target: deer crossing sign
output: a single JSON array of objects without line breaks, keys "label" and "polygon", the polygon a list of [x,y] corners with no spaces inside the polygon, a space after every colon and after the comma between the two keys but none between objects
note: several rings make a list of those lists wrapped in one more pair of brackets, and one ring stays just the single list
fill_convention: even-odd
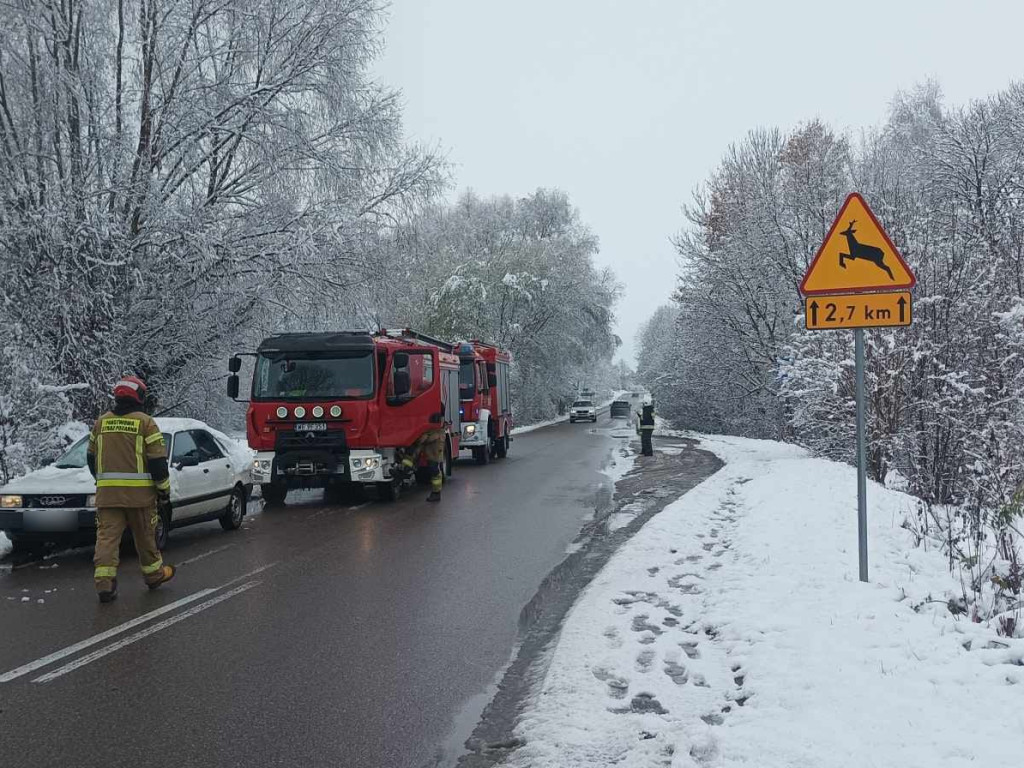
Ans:
[{"label": "deer crossing sign", "polygon": [[914,287],[915,277],[892,243],[864,200],[858,193],[852,193],[847,198],[801,282],[800,291],[806,296],[884,292],[904,290]]}]

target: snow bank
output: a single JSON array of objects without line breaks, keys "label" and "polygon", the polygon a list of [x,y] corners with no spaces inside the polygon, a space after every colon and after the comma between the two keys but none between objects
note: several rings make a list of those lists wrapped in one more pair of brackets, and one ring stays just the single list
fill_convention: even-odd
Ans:
[{"label": "snow bank", "polygon": [[872,484],[869,489],[869,545],[871,584],[857,581],[856,484],[852,467],[814,458],[794,446],[735,438],[703,438],[703,446],[727,461],[726,467],[652,519],[618,553],[584,593],[568,617],[545,678],[516,730],[526,744],[511,757],[513,766],[756,766],[760,768],[897,766],[926,768],[1018,764],[1024,756],[1024,641],[997,637],[994,628],[957,619],[946,608],[946,598],[958,591],[939,552],[916,549],[900,524],[913,505],[912,497]]},{"label": "snow bank", "polygon": [[8,553],[12,550],[12,544],[8,538],[3,531],[0,531],[0,558],[4,557]]}]

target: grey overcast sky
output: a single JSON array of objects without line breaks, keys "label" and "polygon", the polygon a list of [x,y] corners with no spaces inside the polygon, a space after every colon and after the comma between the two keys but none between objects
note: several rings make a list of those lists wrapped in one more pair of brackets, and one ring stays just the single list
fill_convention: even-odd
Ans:
[{"label": "grey overcast sky", "polygon": [[683,226],[681,207],[730,145],[755,126],[790,127],[817,116],[840,130],[854,130],[883,121],[893,94],[931,77],[940,83],[948,104],[960,104],[998,90],[1023,74],[1024,3],[1020,1],[864,0],[850,3],[796,1],[691,2],[682,0],[393,0],[378,77],[404,92],[406,129],[409,139],[441,144],[455,167],[453,197],[469,187],[481,194],[526,194],[541,186],[564,188],[602,242],[598,263],[613,267],[626,289],[618,308],[618,333],[623,339],[622,357],[633,365],[634,337],[640,325],[673,290],[676,265],[669,237]]}]

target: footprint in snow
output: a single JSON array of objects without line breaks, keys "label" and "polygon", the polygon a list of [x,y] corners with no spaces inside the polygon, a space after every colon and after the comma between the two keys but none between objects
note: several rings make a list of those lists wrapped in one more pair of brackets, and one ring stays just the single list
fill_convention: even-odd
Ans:
[{"label": "footprint in snow", "polygon": [[664,630],[657,626],[652,624],[648,621],[649,617],[646,613],[633,617],[631,629],[635,632],[651,632],[656,635],[661,635]]},{"label": "footprint in snow", "polygon": [[609,648],[614,649],[622,647],[623,642],[616,627],[610,626],[604,630],[603,635],[606,638]]},{"label": "footprint in snow", "polygon": [[689,659],[699,659],[701,656],[697,642],[683,642],[679,644]]},{"label": "footprint in snow", "polygon": [[618,708],[609,710],[618,714],[641,713],[668,714],[668,710],[664,708],[658,700],[651,693],[640,693],[633,697],[629,707]]},{"label": "footprint in snow", "polygon": [[667,661],[664,667],[664,671],[667,676],[671,678],[676,685],[683,685],[687,683],[689,679],[689,673],[685,667],[675,662]]},{"label": "footprint in snow", "polygon": [[647,649],[640,652],[637,656],[635,662],[635,667],[638,672],[644,673],[648,672],[652,665],[655,657],[655,651]]}]

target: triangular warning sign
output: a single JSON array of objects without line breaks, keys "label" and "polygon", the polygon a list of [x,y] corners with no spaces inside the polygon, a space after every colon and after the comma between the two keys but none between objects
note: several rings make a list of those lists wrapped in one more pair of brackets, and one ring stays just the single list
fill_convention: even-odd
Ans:
[{"label": "triangular warning sign", "polygon": [[821,246],[806,272],[800,285],[800,291],[806,295],[870,292],[913,288],[916,280],[909,267],[899,254],[863,198],[856,192],[848,196]]}]

